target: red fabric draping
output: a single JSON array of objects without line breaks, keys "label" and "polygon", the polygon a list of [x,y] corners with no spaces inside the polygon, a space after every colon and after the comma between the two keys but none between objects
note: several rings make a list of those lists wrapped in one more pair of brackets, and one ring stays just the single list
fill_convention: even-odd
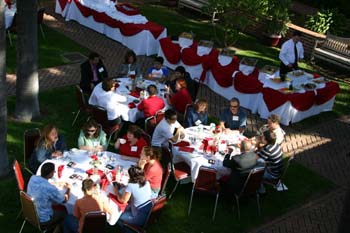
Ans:
[{"label": "red fabric draping", "polygon": [[321,77],[321,75],[316,73],[313,73],[313,78],[317,78]]},{"label": "red fabric draping", "polygon": [[288,100],[287,97],[287,95],[280,92],[271,88],[263,88],[262,92],[264,101],[267,107],[270,112],[282,105]]},{"label": "red fabric draping", "polygon": [[315,101],[315,95],[314,91],[308,91],[305,93],[295,93],[287,94],[287,97],[288,99],[291,103],[294,108],[300,111],[304,111],[307,110],[312,107]]},{"label": "red fabric draping", "polygon": [[180,61],[181,53],[180,51],[181,49],[180,45],[178,44],[173,43],[170,37],[166,37],[168,38],[164,38],[159,41],[160,43],[161,48],[165,57],[169,63],[173,64],[177,64]]},{"label": "red fabric draping", "polygon": [[162,33],[164,29],[165,28],[153,22],[149,21],[145,24],[141,24],[123,23],[110,17],[103,12],[98,12],[94,10],[84,6],[78,1],[80,0],[74,0],[78,8],[84,17],[86,17],[93,16],[93,17],[96,22],[103,23],[113,28],[119,28],[120,32],[125,36],[131,36],[136,34],[144,30],[147,30],[151,32],[154,37],[154,38],[158,38],[161,33]]},{"label": "red fabric draping", "polygon": [[71,0],[58,0],[59,3],[62,11],[64,10],[67,4],[67,3],[71,3]]},{"label": "red fabric draping", "polygon": [[251,74],[247,76],[242,73],[243,72],[239,72],[235,75],[234,82],[234,88],[238,91],[242,93],[255,94],[261,92],[263,85],[258,79],[258,75],[259,73],[257,69],[254,69],[254,70]]},{"label": "red fabric draping", "polygon": [[202,56],[197,55],[198,43],[194,42],[193,43],[190,47],[186,48],[183,49],[181,53],[181,59],[184,64],[189,66],[193,66],[201,64],[202,60]]},{"label": "red fabric draping", "polygon": [[336,95],[340,90],[338,83],[334,82],[328,82],[325,87],[321,89],[317,89],[317,94],[315,102],[315,104],[319,105],[323,104],[328,101]]},{"label": "red fabric draping", "polygon": [[233,58],[231,62],[227,65],[226,66],[222,66],[218,61],[212,65],[211,70],[213,76],[218,84],[223,87],[228,87],[232,85],[232,74],[239,69],[239,63],[237,62],[238,60],[237,58]]},{"label": "red fabric draping", "polygon": [[140,14],[140,10],[131,5],[127,3],[120,3],[122,4],[118,4],[115,6],[117,10],[129,16],[131,16],[135,15]]}]

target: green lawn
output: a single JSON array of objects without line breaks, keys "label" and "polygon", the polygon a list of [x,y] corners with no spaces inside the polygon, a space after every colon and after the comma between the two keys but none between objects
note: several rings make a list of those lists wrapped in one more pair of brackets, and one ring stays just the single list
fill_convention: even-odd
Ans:
[{"label": "green lawn", "polygon": [[[75,52],[79,52],[86,56],[89,54],[89,50],[83,47],[61,34],[43,25],[44,30],[46,39],[43,39],[38,28],[38,61],[39,69],[42,68],[52,67],[70,63],[62,57],[62,54],[67,53]],[[11,47],[7,38],[6,60],[7,66],[7,73],[16,73],[16,51],[17,35],[12,35],[12,45]]]},{"label": "green lawn", "polygon": [[[258,217],[256,213],[256,203],[254,197],[241,201],[241,207],[242,219],[238,221],[236,213],[232,213],[232,198],[220,198],[217,211],[216,221],[212,223],[211,218],[214,202],[214,197],[203,195],[195,195],[191,217],[187,217],[187,211],[191,188],[191,184],[180,185],[172,199],[168,201],[166,206],[159,221],[156,225],[150,226],[149,232],[165,232],[169,233],[188,232],[217,232],[217,228],[222,232],[244,232],[276,217],[292,209],[321,194],[329,191],[333,186],[330,182],[300,165],[293,163],[289,170],[285,182],[290,191],[284,193],[276,191],[272,189],[268,189],[268,195],[262,198],[261,202],[262,206],[262,216]],[[65,135],[67,142],[70,147],[76,147],[77,139],[80,127],[86,117],[81,116],[75,126],[71,127],[72,120],[77,107],[75,101],[74,88],[73,86],[47,91],[40,93],[40,104],[43,117],[41,121],[29,123],[19,123],[9,119],[8,124],[8,137],[7,135],[9,157],[11,161],[15,158],[22,162],[23,148],[23,133],[27,128],[40,127],[48,123],[53,123],[57,125],[61,133]],[[0,208],[0,225],[9,233],[18,231],[20,227],[19,221],[16,222],[15,217],[20,209],[17,185],[14,178],[10,178],[0,183],[1,192],[0,197],[2,204]],[[8,101],[9,114],[13,114],[15,102],[15,97],[10,97]],[[25,228],[25,232],[36,232],[29,224]],[[169,184],[168,190],[172,188],[174,184],[171,176]],[[108,232],[115,232],[115,228],[111,227]],[[27,181],[29,177],[28,174],[24,172]],[[63,108],[66,111],[58,111]]]}]

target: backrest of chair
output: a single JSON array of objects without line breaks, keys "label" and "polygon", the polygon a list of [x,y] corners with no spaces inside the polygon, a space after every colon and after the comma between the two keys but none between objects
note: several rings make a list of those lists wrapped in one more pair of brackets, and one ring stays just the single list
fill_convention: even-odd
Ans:
[{"label": "backrest of chair", "polygon": [[26,166],[26,161],[29,160],[35,148],[35,147],[39,140],[41,135],[40,130],[36,128],[32,129],[29,129],[24,132],[24,163]]},{"label": "backrest of chair", "polygon": [[161,184],[161,188],[159,194],[159,195],[163,195],[166,187],[167,185],[168,180],[171,172],[171,164],[169,161],[166,165],[165,169],[163,169],[163,172]]},{"label": "backrest of chair", "polygon": [[10,26],[7,30],[10,30],[11,32],[15,32],[16,34],[17,30],[17,11],[14,15],[12,22]]},{"label": "backrest of chair", "polygon": [[34,200],[26,193],[24,191],[20,191],[20,201],[21,201],[23,217],[24,217],[26,221],[30,222],[33,226],[36,226],[39,230],[40,228],[40,223],[36,209]]},{"label": "backrest of chair", "polygon": [[145,132],[149,134],[149,135],[153,135],[154,129],[155,131],[156,124],[156,120],[155,116],[152,116],[145,119]]},{"label": "backrest of chair", "polygon": [[156,120],[156,125],[158,125],[161,120],[165,117],[165,112],[161,110],[157,112],[155,116]]},{"label": "backrest of chair", "polygon": [[260,186],[262,182],[265,169],[265,167],[258,167],[253,169],[252,169],[249,174],[241,191],[239,196],[256,194],[256,192]]},{"label": "backrest of chair", "polygon": [[104,212],[98,211],[93,211],[85,214],[84,219],[84,223],[82,228],[82,232],[85,233],[95,233],[97,232],[102,233],[106,232],[106,215]]},{"label": "backrest of chair", "polygon": [[18,185],[19,191],[24,191],[24,186],[25,186],[23,177],[20,165],[17,160],[15,160],[13,165],[13,169],[15,173],[16,178]]},{"label": "backrest of chair", "polygon": [[166,195],[161,195],[154,199],[153,202],[153,206],[149,220],[148,219],[148,224],[150,223],[154,223],[159,218],[161,210],[165,205],[166,203]]},{"label": "backrest of chair", "polygon": [[79,85],[77,85],[75,86],[76,90],[76,97],[79,108],[80,109],[84,109],[86,105],[86,102],[85,97],[82,90]]},{"label": "backrest of chair", "polygon": [[107,132],[109,131],[105,129],[111,128],[110,127],[110,123],[109,125],[108,119],[107,110],[102,107],[94,105],[93,107],[92,105],[92,113],[93,117],[98,123],[102,125],[102,127],[106,133]]},{"label": "backrest of chair", "polygon": [[193,104],[187,104],[185,108],[184,117],[185,120],[188,112],[188,109],[191,107],[193,107]]},{"label": "backrest of chair", "polygon": [[195,188],[196,190],[207,191],[212,191],[216,189],[217,184],[217,180],[216,176],[217,172],[215,169],[204,167],[200,167],[198,175],[195,181]]},{"label": "backrest of chair", "polygon": [[170,149],[165,147],[161,147],[161,162],[163,166],[164,167],[168,165],[169,163],[171,167],[171,169],[173,169],[172,154]]},{"label": "backrest of chair", "polygon": [[142,227],[144,230],[147,225],[151,215],[153,207],[154,207],[154,204],[151,200],[141,205],[142,207],[138,210],[141,211],[144,213],[146,213],[146,219],[145,217],[143,224],[139,227]]},{"label": "backrest of chair", "polygon": [[43,19],[45,8],[40,8],[37,13],[37,20],[38,24],[42,24],[43,20]]},{"label": "backrest of chair", "polygon": [[148,133],[144,131],[143,133],[142,131],[142,136],[144,140],[145,140],[148,145],[151,145],[151,137]]}]

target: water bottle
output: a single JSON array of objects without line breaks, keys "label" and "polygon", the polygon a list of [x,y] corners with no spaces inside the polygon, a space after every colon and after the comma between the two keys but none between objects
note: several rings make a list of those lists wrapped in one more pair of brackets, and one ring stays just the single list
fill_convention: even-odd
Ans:
[{"label": "water bottle", "polygon": [[289,86],[289,90],[293,90],[293,81],[291,81]]}]

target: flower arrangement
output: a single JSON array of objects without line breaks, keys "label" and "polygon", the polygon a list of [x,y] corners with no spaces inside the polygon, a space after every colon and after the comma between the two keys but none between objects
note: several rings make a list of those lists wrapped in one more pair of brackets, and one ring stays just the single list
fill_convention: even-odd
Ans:
[{"label": "flower arrangement", "polygon": [[93,159],[90,161],[90,164],[94,166],[94,168],[98,168],[96,167],[101,164],[101,162],[96,154],[93,155],[89,158]]}]

